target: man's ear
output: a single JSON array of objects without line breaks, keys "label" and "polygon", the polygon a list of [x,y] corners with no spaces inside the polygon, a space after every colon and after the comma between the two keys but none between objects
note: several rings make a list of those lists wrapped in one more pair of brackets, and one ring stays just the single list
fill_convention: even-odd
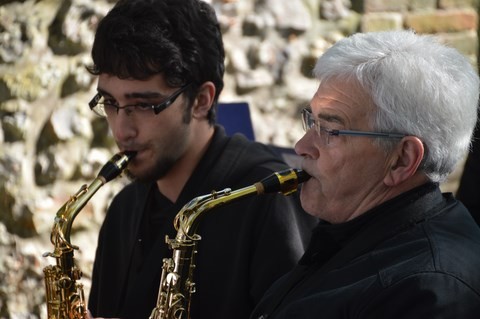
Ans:
[{"label": "man's ear", "polygon": [[400,184],[415,175],[424,155],[425,150],[422,141],[418,138],[414,136],[405,136],[400,142],[391,154],[390,164],[390,168],[386,173],[384,180],[384,183],[389,186],[395,186]]},{"label": "man's ear", "polygon": [[212,106],[214,99],[216,90],[215,86],[212,82],[208,81],[201,85],[195,98],[192,109],[192,114],[193,118],[201,119],[206,118],[209,111]]}]

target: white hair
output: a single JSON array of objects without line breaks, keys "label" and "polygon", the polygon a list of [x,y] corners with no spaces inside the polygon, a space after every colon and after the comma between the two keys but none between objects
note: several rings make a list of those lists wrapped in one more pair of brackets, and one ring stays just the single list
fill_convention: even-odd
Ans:
[{"label": "white hair", "polygon": [[[374,131],[395,132],[416,136],[423,142],[426,150],[420,169],[434,182],[443,181],[454,169],[458,161],[464,156],[470,145],[473,131],[476,123],[479,94],[479,77],[470,62],[456,50],[441,44],[432,36],[416,34],[412,31],[389,31],[385,32],[359,33],[339,41],[319,58],[313,72],[320,81],[337,78],[357,81],[370,97],[377,111],[372,116],[372,124]],[[379,140],[380,145],[387,148],[388,144]]]}]

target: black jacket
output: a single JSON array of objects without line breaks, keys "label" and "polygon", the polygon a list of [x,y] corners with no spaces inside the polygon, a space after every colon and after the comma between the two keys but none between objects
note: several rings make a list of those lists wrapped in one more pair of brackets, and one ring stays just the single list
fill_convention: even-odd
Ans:
[{"label": "black jacket", "polygon": [[464,203],[476,221],[479,226],[480,224],[480,123],[479,123],[473,140],[472,147],[468,155],[464,166],[457,193],[456,198]]},{"label": "black jacket", "polygon": [[410,319],[421,318],[478,319],[480,315],[480,230],[463,205],[448,194],[442,195],[437,185],[427,184],[421,187],[406,193],[349,222],[338,225],[320,224],[313,234],[309,247],[296,268],[277,282],[267,293],[253,314],[252,318],[284,318],[327,318]]},{"label": "black jacket", "polygon": [[[132,318],[148,318],[156,303],[163,258],[173,256],[165,243],[165,233],[172,239],[177,234],[173,226],[173,218],[187,202],[196,197],[227,188],[235,189],[251,185],[274,172],[287,168],[266,145],[248,141],[242,136],[226,137],[222,129],[217,127],[213,140],[208,150],[182,191],[176,203],[171,203],[159,193],[154,184],[147,185],[134,182],[123,189],[114,199],[108,211],[100,232],[88,307],[94,316]],[[194,280],[197,287],[193,300],[192,318],[247,318],[267,288],[278,278],[294,266],[302,254],[316,220],[299,209],[297,198],[291,196],[287,197],[278,194],[249,197],[203,214],[197,233],[203,238],[199,243]]]}]

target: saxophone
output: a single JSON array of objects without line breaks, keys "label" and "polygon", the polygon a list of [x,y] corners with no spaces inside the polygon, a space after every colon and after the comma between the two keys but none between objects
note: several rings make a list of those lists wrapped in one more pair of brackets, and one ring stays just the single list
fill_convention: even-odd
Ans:
[{"label": "saxophone", "polygon": [[196,247],[198,242],[201,238],[195,231],[199,223],[200,218],[203,213],[220,206],[249,196],[277,192],[288,195],[296,191],[299,185],[311,177],[303,171],[295,169],[289,169],[282,171],[276,172],[261,181],[249,186],[233,191],[227,188],[218,192],[214,191],[210,194],[197,197],[186,204],[175,217],[174,226],[177,231],[176,238],[170,239],[167,234],[165,241],[173,252],[172,258],[164,258],[156,307],[152,311],[149,319],[185,319],[190,318],[190,310],[191,298],[195,291],[195,285],[193,278],[195,263],[194,259],[197,252]]},{"label": "saxophone", "polygon": [[136,152],[127,152],[114,155],[102,168],[97,176],[89,186],[83,185],[78,192],[69,199],[58,211],[55,217],[50,238],[51,242],[54,246],[54,251],[42,254],[45,257],[54,257],[56,260],[56,265],[50,265],[44,268],[47,308],[48,319],[82,319],[87,318],[87,309],[82,284],[76,282],[82,278],[82,271],[75,265],[74,258],[74,250],[78,250],[78,247],[70,243],[70,234],[73,221],[80,211],[87,203],[90,198],[97,192],[99,188],[111,180],[117,177],[126,167],[131,159],[135,156]]}]

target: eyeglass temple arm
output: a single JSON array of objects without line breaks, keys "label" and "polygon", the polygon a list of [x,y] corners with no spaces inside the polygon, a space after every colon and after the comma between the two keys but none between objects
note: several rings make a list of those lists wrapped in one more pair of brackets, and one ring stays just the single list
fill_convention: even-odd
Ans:
[{"label": "eyeglass temple arm", "polygon": [[101,95],[100,93],[97,93],[88,104],[89,104],[90,109],[93,110],[93,109],[98,103],[98,102],[102,96]]},{"label": "eyeglass temple arm", "polygon": [[369,136],[381,138],[402,138],[406,136],[405,134],[395,133],[388,133],[368,132],[359,131],[345,130],[332,130],[330,135],[341,135],[362,136]]}]

